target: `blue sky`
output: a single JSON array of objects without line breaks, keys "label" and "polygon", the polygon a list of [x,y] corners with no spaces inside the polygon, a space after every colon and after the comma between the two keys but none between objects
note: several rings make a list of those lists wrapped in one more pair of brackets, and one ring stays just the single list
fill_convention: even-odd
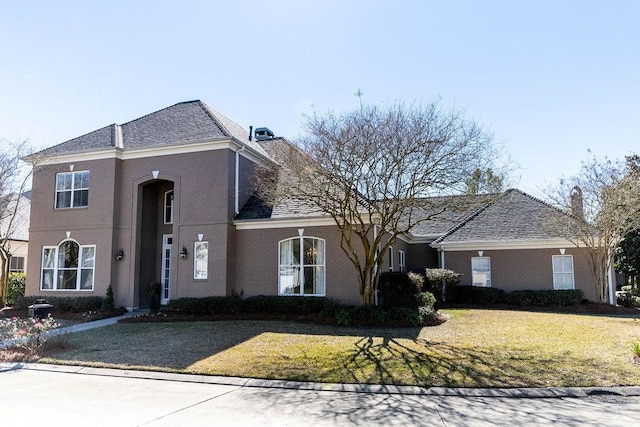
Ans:
[{"label": "blue sky", "polygon": [[294,139],[300,132],[305,112],[345,111],[359,105],[355,92],[361,88],[363,102],[376,103],[398,100],[427,102],[439,96],[444,107],[456,106],[489,128],[518,167],[511,184],[540,197],[542,188],[576,172],[590,150],[596,157],[620,158],[640,148],[640,2],[634,1],[349,1],[182,1],[178,2],[158,1],[127,1],[1,2],[0,14],[0,138],[11,141],[28,138],[35,147],[50,146],[115,122],[123,123],[181,101],[201,99],[243,126],[268,126],[277,134]]}]

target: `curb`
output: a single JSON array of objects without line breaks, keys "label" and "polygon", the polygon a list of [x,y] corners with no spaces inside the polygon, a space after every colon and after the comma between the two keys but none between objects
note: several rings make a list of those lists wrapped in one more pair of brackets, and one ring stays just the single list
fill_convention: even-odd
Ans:
[{"label": "curb", "polygon": [[636,397],[640,395],[640,386],[598,387],[560,387],[538,388],[461,388],[405,386],[366,384],[345,384],[272,380],[250,378],[198,375],[192,374],[159,372],[87,367],[74,365],[60,365],[33,363],[0,363],[0,373],[12,371],[27,370],[73,374],[104,376],[124,378],[235,386],[239,387],[262,388],[373,394],[390,394],[444,397],[508,398],[521,399],[584,398],[599,396]]}]

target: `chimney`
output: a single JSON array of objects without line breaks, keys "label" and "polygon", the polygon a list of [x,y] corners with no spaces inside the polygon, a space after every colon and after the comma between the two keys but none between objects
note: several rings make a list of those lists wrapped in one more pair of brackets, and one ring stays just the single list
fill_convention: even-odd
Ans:
[{"label": "chimney", "polygon": [[269,140],[274,138],[274,133],[268,128],[265,127],[255,128],[255,138],[258,142],[259,141]]},{"label": "chimney", "polygon": [[576,186],[570,191],[570,197],[571,213],[576,217],[581,219],[585,218],[584,217],[583,194],[581,188]]}]

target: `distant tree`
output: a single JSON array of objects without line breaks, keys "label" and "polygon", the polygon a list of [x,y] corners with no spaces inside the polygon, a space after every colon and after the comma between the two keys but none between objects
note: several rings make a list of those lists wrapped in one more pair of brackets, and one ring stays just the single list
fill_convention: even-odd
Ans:
[{"label": "distant tree", "polygon": [[640,230],[634,230],[626,235],[616,250],[615,255],[615,266],[617,271],[625,275],[630,284],[636,287],[639,285],[640,267]]},{"label": "distant tree", "polygon": [[[11,238],[17,222],[16,215],[20,208],[23,198],[21,197],[30,181],[32,168],[20,159],[29,154],[28,142],[14,143],[2,140],[0,144],[0,268],[0,300],[2,304],[6,303],[9,271],[9,261],[12,255]],[[38,163],[34,157],[34,164]]]},{"label": "distant tree", "polygon": [[493,170],[490,168],[483,169],[477,168],[473,172],[470,178],[465,181],[466,187],[466,194],[475,195],[479,194],[496,193],[502,192],[504,189],[504,177],[500,174],[495,174]]},{"label": "distant tree", "polygon": [[[446,197],[431,202],[423,197],[465,192],[466,181],[476,169],[487,170],[496,154],[492,145],[492,137],[475,122],[467,119],[458,111],[441,109],[436,101],[425,105],[397,103],[381,106],[365,106],[343,114],[312,115],[306,122],[307,133],[298,146],[285,142],[272,146],[272,154],[282,167],[277,171],[268,170],[259,175],[262,196],[274,203],[306,203],[318,212],[331,216],[341,232],[341,247],[357,272],[359,291],[363,305],[374,305],[381,265],[389,248],[401,234],[409,234],[414,227],[446,209]],[[428,203],[440,203],[437,207],[427,207]]]},{"label": "distant tree", "polygon": [[604,302],[608,299],[613,304],[615,300],[614,295],[609,290],[612,286],[609,273],[613,265],[616,250],[630,233],[640,229],[640,157],[636,155],[626,157],[626,162],[616,162],[606,159],[600,161],[594,157],[583,163],[580,172],[575,176],[561,182],[547,192],[553,203],[571,213],[573,216],[559,215],[549,224],[550,230],[557,235],[570,241],[576,246],[584,249],[588,255],[597,294],[598,300]]}]

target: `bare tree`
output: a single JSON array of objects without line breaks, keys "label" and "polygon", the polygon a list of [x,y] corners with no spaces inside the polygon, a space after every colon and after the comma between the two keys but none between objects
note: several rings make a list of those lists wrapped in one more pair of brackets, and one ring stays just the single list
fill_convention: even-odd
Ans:
[{"label": "bare tree", "polygon": [[479,169],[473,171],[472,176],[465,181],[466,187],[466,193],[472,195],[503,192],[504,188],[504,179],[502,174],[494,172],[490,167],[485,170]]},{"label": "bare tree", "polygon": [[[2,140],[0,144],[0,264],[1,268],[0,275],[0,301],[4,305],[7,295],[7,286],[9,271],[9,262],[12,255],[11,241],[17,224],[19,220],[18,216],[23,200],[22,195],[30,182],[32,167],[20,159],[29,154],[29,147],[26,141],[18,143],[13,143]],[[30,160],[37,163],[34,159]]]},{"label": "bare tree", "polygon": [[596,289],[597,298],[601,302],[615,303],[613,285],[612,268],[616,249],[629,233],[640,228],[640,157],[635,155],[626,157],[626,162],[616,162],[606,159],[599,161],[594,157],[583,163],[579,173],[567,180],[563,180],[555,187],[546,192],[553,203],[573,215],[560,215],[549,225],[550,231],[585,250],[588,256]]},{"label": "bare tree", "polygon": [[419,224],[443,212],[454,199],[446,197],[429,197],[464,193],[466,181],[476,168],[487,169],[493,159],[492,136],[458,110],[442,110],[436,101],[425,105],[398,103],[379,107],[367,106],[342,114],[313,115],[306,120],[306,136],[300,142],[299,147],[285,141],[271,147],[271,153],[282,167],[277,176],[270,173],[261,174],[262,194],[273,202],[292,206],[305,203],[318,212],[331,216],[341,232],[341,248],[358,272],[359,292],[364,305],[374,304],[381,264],[388,249],[400,235],[408,235]]}]

